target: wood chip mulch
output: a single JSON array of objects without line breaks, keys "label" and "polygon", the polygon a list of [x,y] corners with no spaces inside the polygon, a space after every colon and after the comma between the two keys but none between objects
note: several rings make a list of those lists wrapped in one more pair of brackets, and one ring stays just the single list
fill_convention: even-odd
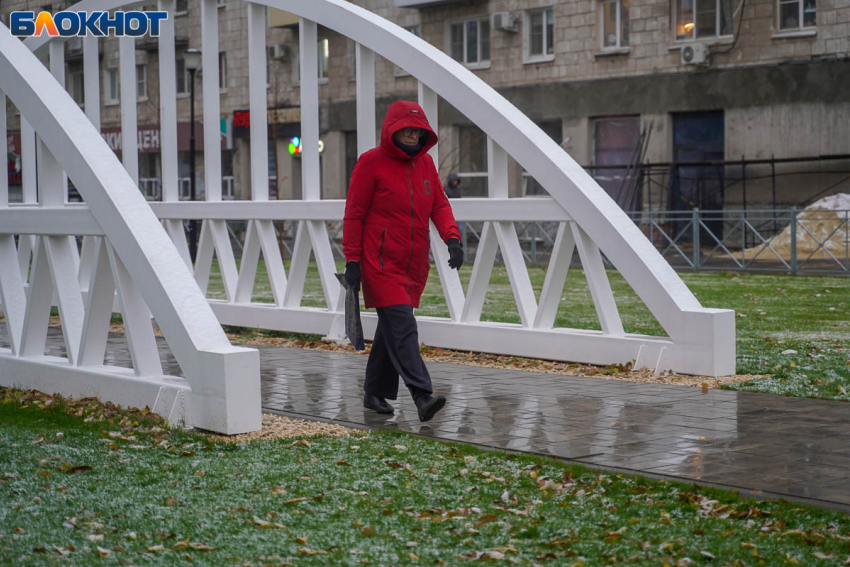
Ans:
[{"label": "wood chip mulch", "polygon": [[212,441],[218,441],[238,443],[257,440],[263,440],[297,438],[316,436],[334,436],[365,435],[365,431],[350,429],[331,423],[309,421],[270,414],[262,414],[262,430],[255,432],[233,436],[211,435],[207,437]]}]

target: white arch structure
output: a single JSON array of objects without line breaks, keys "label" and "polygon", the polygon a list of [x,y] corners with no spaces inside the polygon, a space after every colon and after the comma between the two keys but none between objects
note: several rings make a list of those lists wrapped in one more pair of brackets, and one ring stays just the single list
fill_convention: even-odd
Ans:
[{"label": "white arch structure", "polygon": [[[10,206],[5,182],[0,197],[0,292],[10,348],[0,349],[0,383],[75,396],[92,395],[127,406],[148,407],[177,423],[230,434],[260,429],[259,355],[256,350],[232,346],[165,231],[132,180],[93,125],[65,91],[59,80],[4,26],[0,25],[0,102],[3,109],[2,138],[6,138],[5,110],[6,94],[21,111],[24,124],[24,158],[31,166],[38,141],[38,180],[27,170],[26,201],[23,206]],[[105,365],[104,357],[115,293],[124,320],[134,369]],[[185,374],[186,379],[164,376],[151,322],[152,313]],[[66,357],[45,356],[50,308],[57,304],[65,342]],[[66,205],[66,172],[78,188],[88,206]],[[76,241],[78,234],[88,237],[84,251],[90,269],[81,271]],[[53,74],[65,64],[54,57]],[[50,53],[62,53],[63,45],[57,43]],[[86,294],[79,280],[85,279]]]},{"label": "white arch structure", "polygon": [[[473,73],[431,45],[369,11],[342,0],[253,0],[245,2],[248,20],[252,195],[251,201],[221,201],[221,177],[220,155],[209,151],[205,157],[206,203],[178,201],[174,24],[169,18],[159,39],[163,202],[150,204],[188,265],[188,251],[182,220],[203,220],[195,280],[205,291],[214,253],[218,258],[226,293],[225,299],[208,301],[221,324],[341,336],[342,293],[332,273],[336,271],[325,221],[341,221],[345,202],[321,199],[319,187],[319,110],[317,68],[318,23],[356,42],[358,154],[375,146],[375,53],[404,69],[419,80],[418,99],[436,130],[439,96],[465,115],[488,135],[488,198],[455,200],[452,204],[458,220],[486,222],[466,294],[455,271],[446,268],[447,253],[432,226],[432,247],[450,316],[446,318],[420,317],[420,339],[433,346],[600,364],[632,361],[656,369],[717,376],[735,371],[735,327],[733,311],[703,308],[681,279],[632,222],[586,172],[528,118]],[[266,70],[267,6],[299,15],[302,164],[302,201],[268,201]],[[203,92],[216,94],[204,97],[205,147],[217,147],[219,142],[218,51],[218,0],[201,0]],[[553,327],[572,255],[578,250],[602,331]],[[561,223],[539,301],[533,291],[513,223],[520,221],[557,221]],[[625,333],[601,257],[603,253],[639,296],[667,333],[666,338]],[[479,320],[497,250],[501,249],[522,323],[515,325]],[[134,40],[120,40],[122,130],[136,130]],[[552,198],[508,198],[508,154],[547,189]],[[88,119],[99,125],[97,39],[86,37],[84,65]],[[301,302],[311,251],[317,261],[327,309],[301,307]],[[285,271],[271,222],[288,219],[299,223],[289,273]],[[237,268],[224,223],[228,220],[249,220],[241,266]],[[264,258],[275,300],[271,305],[250,301],[261,252]],[[137,0],[82,0],[73,10],[109,10],[146,4]],[[61,60],[63,52],[44,36],[25,42],[35,54]],[[134,136],[124,136],[123,162],[133,180],[138,178]],[[92,272],[93,261],[84,248],[80,274]],[[366,335],[374,333],[376,318],[368,312],[363,318]],[[174,0],[159,0],[160,9],[174,13]],[[68,140],[79,147],[82,138]]]}]

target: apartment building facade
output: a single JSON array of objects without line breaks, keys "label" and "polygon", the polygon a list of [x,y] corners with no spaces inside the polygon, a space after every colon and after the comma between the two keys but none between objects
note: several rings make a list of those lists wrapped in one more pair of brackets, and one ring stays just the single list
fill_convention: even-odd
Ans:
[{"label": "apartment building facade", "polygon": [[[626,208],[665,209],[764,207],[804,203],[818,196],[845,189],[850,153],[850,0],[378,0],[355,0],[358,4],[392,21],[452,56],[514,103],[581,164],[588,167],[603,187]],[[356,157],[355,43],[320,26],[319,53],[322,189],[324,198],[343,198]],[[298,19],[273,9],[269,12],[268,49],[269,160],[272,191],[280,198],[300,197],[300,160],[288,148],[300,132]],[[248,113],[247,12],[243,1],[219,0],[220,96],[224,195],[248,199],[250,118]],[[486,195],[486,137],[448,103],[440,101],[440,174],[460,173],[464,196]],[[136,52],[141,184],[151,198],[157,198],[159,97],[156,40],[139,39]],[[198,0],[179,0],[175,16],[178,56],[178,108],[181,187],[188,188],[189,76],[181,62],[184,49],[201,47]],[[120,152],[120,119],[117,39],[101,40],[101,124],[104,138]],[[416,98],[417,80],[385,59],[378,58],[375,75],[379,123],[392,100]],[[73,41],[66,47],[66,88],[82,105],[82,60]],[[511,196],[545,194],[544,190],[513,161],[509,169]],[[0,18],[19,9],[64,9],[69,3],[43,0],[11,0],[0,7]],[[644,163],[644,176],[626,170],[629,163]],[[197,161],[199,184],[203,184],[203,147]],[[196,108],[205,95],[196,77]],[[19,154],[12,131],[9,155]],[[9,108],[9,128],[15,130],[14,109]]]}]

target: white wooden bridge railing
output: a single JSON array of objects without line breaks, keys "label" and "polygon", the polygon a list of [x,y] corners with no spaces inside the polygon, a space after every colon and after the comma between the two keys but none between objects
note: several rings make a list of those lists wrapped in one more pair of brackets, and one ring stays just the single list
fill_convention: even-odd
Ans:
[{"label": "white wooden bridge railing", "polygon": [[[201,290],[206,290],[214,254],[221,269],[227,299],[209,301],[216,316],[224,324],[342,336],[342,293],[337,281],[326,221],[342,219],[344,202],[321,200],[319,186],[319,106],[317,68],[318,23],[356,42],[357,141],[359,154],[375,146],[375,53],[380,55],[419,79],[418,99],[435,130],[440,96],[487,133],[489,198],[452,201],[458,220],[486,221],[466,294],[456,272],[447,268],[447,250],[432,227],[432,247],[450,318],[420,318],[420,340],[435,346],[601,364],[636,360],[638,366],[696,374],[725,375],[735,370],[735,328],[733,311],[703,308],[668,263],[593,179],[527,117],[467,69],[431,45],[369,11],[342,0],[253,0],[244,3],[247,12],[249,97],[251,120],[251,201],[222,201],[220,156],[210,151],[204,160],[205,202],[178,202],[174,20],[166,20],[159,41],[161,99],[162,203],[150,203],[186,263],[190,264],[182,220],[203,219],[199,251],[194,273]],[[303,201],[269,202],[267,150],[266,57],[267,6],[299,15],[299,39]],[[203,93],[216,93],[203,98],[205,147],[218,147],[220,107],[218,93],[218,0],[200,0]],[[577,248],[602,330],[553,328],[572,254]],[[519,245],[514,221],[560,221],[560,226],[539,302],[535,296]],[[603,253],[639,296],[666,332],[666,338],[625,333],[602,260]],[[504,258],[521,321],[519,325],[482,322],[480,318],[497,250]],[[136,129],[133,40],[124,38],[121,42],[122,127],[125,132]],[[507,186],[509,154],[552,195],[552,199],[509,199]],[[321,309],[300,306],[311,252],[317,262],[327,308]],[[285,271],[272,226],[274,220],[299,221],[289,272]],[[97,39],[86,37],[84,58],[86,101],[97,100]],[[274,297],[273,305],[251,302],[260,253],[264,258]],[[238,269],[226,230],[227,219],[249,220],[241,265]],[[83,0],[72,9],[114,9],[145,4],[142,0]],[[62,60],[62,51],[44,36],[25,42],[35,53]],[[137,176],[134,136],[125,136],[124,163],[134,181]],[[376,317],[369,312],[363,317],[366,334],[374,333]],[[91,122],[98,124],[98,104],[85,105]],[[174,0],[159,0],[159,9],[174,12]],[[24,146],[34,147],[31,131],[23,130]],[[92,270],[92,260],[84,255],[81,271]],[[87,213],[77,210],[76,217],[81,224]],[[438,146],[431,150],[437,163]]]},{"label": "white wooden bridge railing", "polygon": [[[125,406],[148,407],[173,422],[229,434],[259,430],[261,419],[258,351],[231,345],[172,242],[137,187],[137,179],[122,166],[96,130],[97,114],[85,115],[63,89],[63,45],[50,44],[50,71],[4,26],[0,25],[0,108],[4,108],[0,137],[6,139],[6,95],[21,110],[24,163],[24,204],[11,207],[5,180],[0,187],[0,293],[8,348],[0,348],[0,383],[73,396],[96,396]],[[104,364],[110,320],[117,297],[117,309],[122,315],[133,369]],[[164,376],[150,315],[154,316],[186,378]],[[58,306],[66,356],[45,355],[51,305]],[[85,200],[86,206],[67,204],[67,173]],[[84,236],[82,262],[75,237]],[[86,80],[87,89],[97,91],[97,84]],[[125,150],[125,164],[135,159]]]}]

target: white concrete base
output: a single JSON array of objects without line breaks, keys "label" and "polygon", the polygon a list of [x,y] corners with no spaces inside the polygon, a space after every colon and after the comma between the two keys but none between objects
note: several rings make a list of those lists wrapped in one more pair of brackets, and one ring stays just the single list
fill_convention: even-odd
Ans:
[{"label": "white concrete base", "polygon": [[13,357],[9,349],[0,349],[0,385],[30,390],[34,389],[49,394],[58,394],[71,398],[97,397],[104,402],[108,401],[124,407],[149,408],[153,412],[165,417],[171,425],[190,427],[194,425],[191,414],[187,409],[187,401],[191,395],[191,389],[188,382],[182,378],[165,376],[138,378],[131,369],[109,366],[75,367],[70,365],[66,359],[52,356],[24,357]]}]

